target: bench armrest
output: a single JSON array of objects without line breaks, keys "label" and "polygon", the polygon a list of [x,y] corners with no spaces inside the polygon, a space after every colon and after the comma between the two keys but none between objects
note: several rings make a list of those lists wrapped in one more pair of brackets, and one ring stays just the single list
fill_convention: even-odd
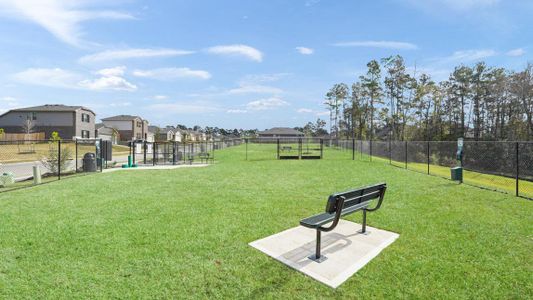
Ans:
[{"label": "bench armrest", "polygon": [[344,202],[346,198],[344,196],[340,196],[337,203],[337,207],[335,215],[333,222],[329,227],[324,227],[320,226],[316,229],[323,232],[328,232],[334,229],[337,225],[339,221],[342,214],[343,206],[344,208]]},{"label": "bench armrest", "polygon": [[386,189],[386,185],[382,190],[380,194],[380,196],[377,205],[373,208],[368,208],[366,209],[367,211],[372,212],[377,210],[381,207],[384,197],[384,196]]}]

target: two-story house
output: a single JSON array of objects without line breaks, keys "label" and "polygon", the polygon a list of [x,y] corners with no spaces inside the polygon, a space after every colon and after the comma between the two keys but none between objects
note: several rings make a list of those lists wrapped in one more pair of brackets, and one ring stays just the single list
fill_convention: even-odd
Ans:
[{"label": "two-story house", "polygon": [[46,105],[14,109],[8,111],[0,116],[0,128],[3,128],[6,133],[11,133],[44,132],[46,139],[50,138],[53,132],[57,132],[62,139],[87,138],[94,138],[95,130],[95,118],[96,114],[91,110],[82,106],[70,106],[58,104],[46,104]]},{"label": "two-story house", "polygon": [[102,122],[105,126],[115,128],[118,132],[120,137],[120,141],[143,140],[148,140],[148,121],[143,119],[139,116],[127,115],[119,115],[102,119]]}]

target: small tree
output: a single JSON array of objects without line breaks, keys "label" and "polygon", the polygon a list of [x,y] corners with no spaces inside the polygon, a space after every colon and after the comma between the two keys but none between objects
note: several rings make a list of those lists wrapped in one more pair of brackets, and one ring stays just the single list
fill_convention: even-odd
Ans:
[{"label": "small tree", "polygon": [[4,138],[4,136],[5,132],[3,128],[0,128],[0,140]]},{"label": "small tree", "polygon": [[51,136],[49,139],[49,150],[47,155],[41,159],[41,162],[45,168],[49,170],[52,173],[57,175],[60,170],[65,170],[69,162],[72,158],[72,150],[67,147],[61,148],[61,153],[59,153],[59,142],[61,139],[58,132],[52,132]]},{"label": "small tree", "polygon": [[24,122],[22,126],[22,129],[25,134],[29,134],[33,132],[34,130],[35,125],[31,117],[29,115]]}]

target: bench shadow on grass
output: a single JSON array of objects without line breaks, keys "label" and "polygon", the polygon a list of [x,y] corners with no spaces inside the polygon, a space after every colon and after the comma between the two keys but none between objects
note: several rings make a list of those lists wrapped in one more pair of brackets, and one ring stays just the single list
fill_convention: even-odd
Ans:
[{"label": "bench shadow on grass", "polygon": [[[329,234],[322,237],[321,246],[321,254],[325,256],[332,254],[341,250],[351,245],[352,241],[348,238],[362,234],[358,232],[349,235],[345,235],[338,233],[333,232]],[[297,264],[299,268],[305,267],[309,264],[315,262],[308,258],[308,257],[315,254],[316,246],[316,240],[314,240],[294,249],[279,256],[284,260],[290,261]],[[328,247],[340,241],[343,241],[343,243],[339,243],[332,247]]]}]

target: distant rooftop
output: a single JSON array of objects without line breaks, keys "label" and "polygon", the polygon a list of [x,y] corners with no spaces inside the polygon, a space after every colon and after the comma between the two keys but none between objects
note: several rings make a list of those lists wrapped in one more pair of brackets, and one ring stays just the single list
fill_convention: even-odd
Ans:
[{"label": "distant rooftop", "polygon": [[303,136],[303,133],[299,131],[292,128],[286,127],[276,127],[263,131],[259,131],[258,134],[261,135],[286,135]]},{"label": "distant rooftop", "polygon": [[10,111],[17,112],[73,112],[81,109],[89,111],[95,114],[93,111],[85,107],[81,106],[71,106],[60,104],[45,104],[45,105],[29,107],[10,110]]},{"label": "distant rooftop", "polygon": [[133,115],[118,115],[116,116],[109,117],[107,118],[103,118],[102,121],[128,121],[136,119],[140,119],[143,120],[141,117]]}]

